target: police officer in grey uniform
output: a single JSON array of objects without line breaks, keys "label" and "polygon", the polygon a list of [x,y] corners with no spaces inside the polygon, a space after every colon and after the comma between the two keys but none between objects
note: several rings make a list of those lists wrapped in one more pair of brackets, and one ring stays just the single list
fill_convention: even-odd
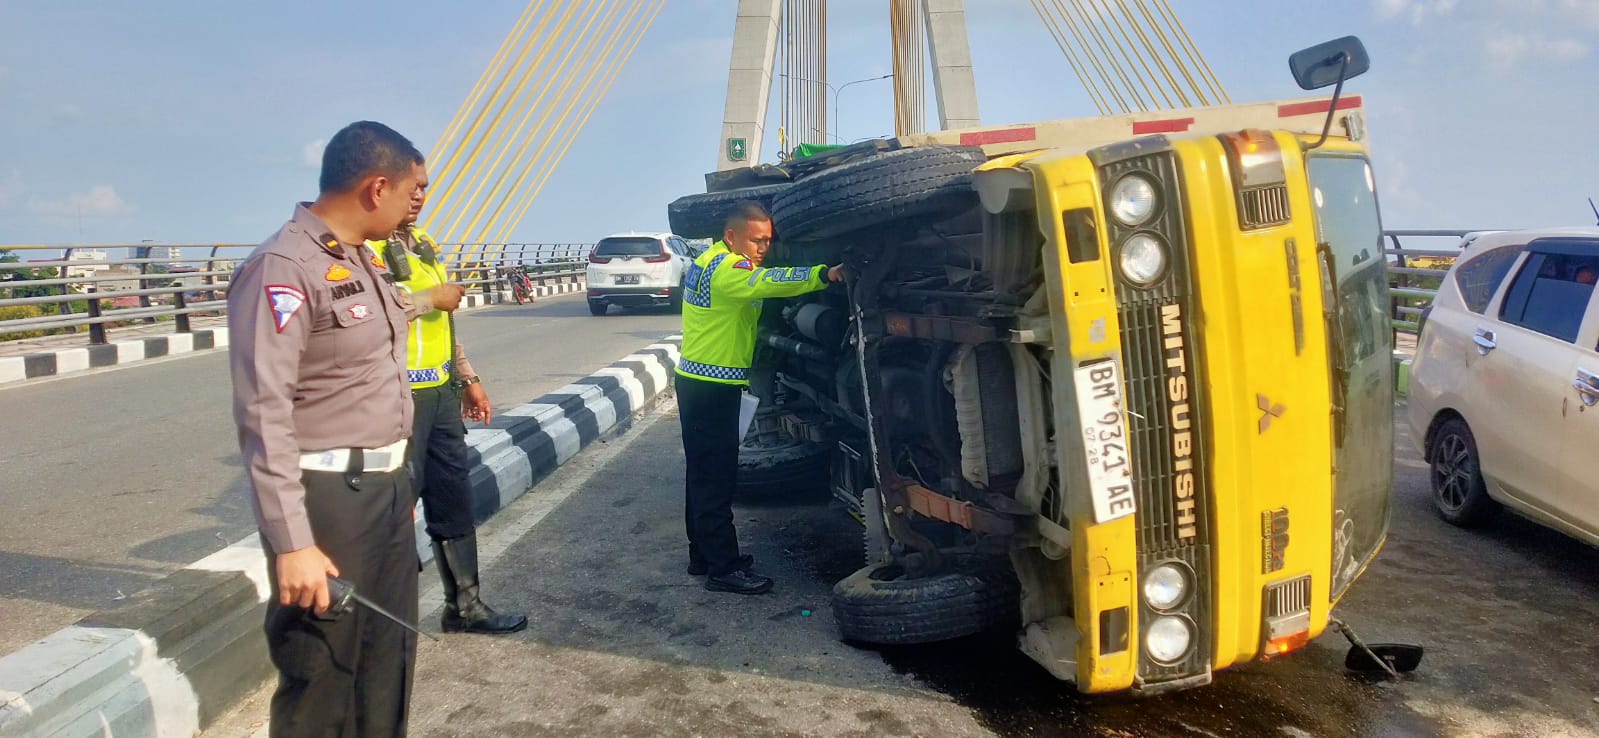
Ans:
[{"label": "police officer in grey uniform", "polygon": [[407,139],[382,124],[362,120],[339,131],[325,147],[317,201],[296,206],[292,219],[251,254],[230,279],[228,304],[235,419],[272,587],[265,625],[270,656],[280,675],[270,710],[273,736],[397,736],[405,733],[416,646],[413,636],[400,626],[360,608],[330,617],[327,576],[339,576],[389,610],[414,623],[418,607],[418,565],[413,524],[415,498],[404,465],[413,412],[406,372],[406,309],[365,240],[386,238],[405,217],[425,178],[424,158]]}]

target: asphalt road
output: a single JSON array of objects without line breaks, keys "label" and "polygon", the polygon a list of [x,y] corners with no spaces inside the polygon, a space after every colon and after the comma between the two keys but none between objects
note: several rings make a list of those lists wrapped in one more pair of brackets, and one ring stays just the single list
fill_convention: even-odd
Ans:
[{"label": "asphalt road", "polygon": [[[1095,736],[1107,738],[1425,736],[1546,737],[1599,735],[1599,638],[1599,551],[1508,516],[1485,531],[1461,531],[1442,523],[1430,510],[1424,469],[1401,439],[1392,534],[1384,552],[1339,609],[1368,641],[1416,640],[1428,647],[1422,669],[1399,683],[1344,672],[1344,641],[1331,633],[1290,657],[1220,673],[1212,686],[1151,698],[1081,698],[1014,649],[1013,635],[1004,632],[914,648],[862,649],[839,643],[828,605],[831,584],[860,565],[859,528],[838,510],[809,505],[738,505],[739,532],[759,571],[777,577],[774,594],[750,598],[707,592],[685,574],[681,514],[682,460],[675,410],[668,398],[624,436],[589,450],[484,526],[485,597],[498,608],[530,613],[530,629],[511,637],[453,636],[421,644],[410,734],[418,736],[852,736]],[[265,687],[204,734],[218,737],[265,736]],[[436,597],[424,594],[425,627],[437,631]],[[430,571],[423,574],[424,590],[438,587]]]},{"label": "asphalt road", "polygon": [[[0,654],[10,652],[117,600],[255,530],[240,468],[225,352],[210,352],[0,389],[0,546]],[[497,409],[511,408],[571,382],[679,329],[679,317],[662,311],[618,313],[592,318],[581,295],[547,298],[529,306],[499,306],[463,312],[457,322],[462,340]]]}]

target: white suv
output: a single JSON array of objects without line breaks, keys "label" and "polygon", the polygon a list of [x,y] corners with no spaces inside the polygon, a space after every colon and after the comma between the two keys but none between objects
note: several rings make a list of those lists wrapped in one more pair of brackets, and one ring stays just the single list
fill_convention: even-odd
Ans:
[{"label": "white suv", "polygon": [[1444,519],[1464,527],[1485,522],[1502,506],[1594,545],[1599,545],[1599,343],[1599,300],[1593,299],[1599,275],[1599,228],[1487,233],[1471,240],[1444,279],[1422,331],[1411,371],[1408,416],[1413,436],[1429,463],[1435,505]]},{"label": "white suv", "polygon": [[684,276],[693,260],[688,246],[680,237],[667,233],[655,234],[618,234],[601,239],[593,248],[588,258],[586,285],[588,303],[592,315],[605,315],[610,305],[637,307],[667,305],[680,310]]}]

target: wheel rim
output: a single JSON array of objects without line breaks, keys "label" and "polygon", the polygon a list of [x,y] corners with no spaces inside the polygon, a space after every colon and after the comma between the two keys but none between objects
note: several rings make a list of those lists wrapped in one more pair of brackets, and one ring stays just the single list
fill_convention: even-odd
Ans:
[{"label": "wheel rim", "polygon": [[1460,434],[1450,433],[1440,439],[1434,454],[1431,471],[1432,484],[1438,503],[1448,511],[1457,513],[1465,506],[1471,495],[1475,480],[1476,464],[1466,440]]}]

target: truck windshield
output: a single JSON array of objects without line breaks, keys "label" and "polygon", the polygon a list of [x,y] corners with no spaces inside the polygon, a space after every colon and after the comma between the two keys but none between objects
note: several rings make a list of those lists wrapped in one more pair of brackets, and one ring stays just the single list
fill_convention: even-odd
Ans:
[{"label": "truck windshield", "polygon": [[1370,165],[1363,157],[1320,155],[1307,158],[1307,172],[1316,214],[1318,245],[1330,304],[1326,306],[1332,381],[1335,454],[1333,562],[1331,596],[1336,600],[1358,572],[1375,555],[1388,526],[1393,457],[1392,339],[1379,212]]}]

